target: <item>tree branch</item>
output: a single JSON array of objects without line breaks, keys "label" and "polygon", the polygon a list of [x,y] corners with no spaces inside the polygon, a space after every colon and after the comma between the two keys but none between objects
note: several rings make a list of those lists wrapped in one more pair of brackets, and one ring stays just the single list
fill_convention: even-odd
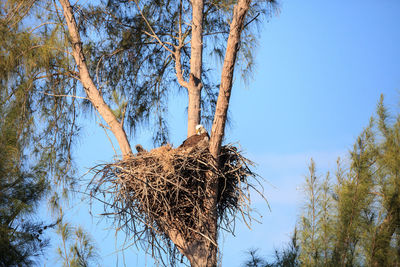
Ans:
[{"label": "tree branch", "polygon": [[81,99],[85,99],[90,100],[86,97],[84,97],[73,95],[57,94],[52,94],[41,91],[38,92],[45,94],[46,95],[57,97],[69,97]]},{"label": "tree branch", "polygon": [[186,82],[183,76],[181,61],[181,47],[179,46],[178,45],[175,49],[174,57],[175,63],[175,68],[178,81],[178,82],[181,86],[187,88],[188,90],[189,85],[187,81]]},{"label": "tree branch", "polygon": [[179,45],[174,47],[175,49],[174,56],[175,64],[175,68],[178,81],[179,84],[187,89],[188,89],[188,82],[184,79],[182,70],[181,59],[181,50],[183,46],[182,24],[182,0],[180,0],[179,12],[178,29],[178,39]]},{"label": "tree branch", "polygon": [[135,3],[138,9],[140,14],[151,32],[152,32],[152,34],[145,32],[144,33],[156,39],[162,47],[163,47],[172,54],[173,54],[173,51],[165,45],[165,43],[161,41],[159,37],[157,35],[148,21],[142,12],[142,11],[137,1],[138,0],[134,0]]},{"label": "tree branch", "polygon": [[189,103],[188,106],[188,126],[187,135],[190,136],[195,134],[195,126],[200,123],[201,113],[200,104],[201,106],[201,94],[202,84],[201,80],[202,72],[202,64],[203,42],[203,29],[204,7],[204,0],[192,0],[192,7],[191,44],[190,67],[190,72],[188,88]]},{"label": "tree branch", "polygon": [[109,107],[105,102],[99,91],[95,85],[91,77],[88,69],[83,51],[82,44],[76,21],[73,15],[73,10],[69,0],[60,0],[66,22],[68,27],[71,45],[72,45],[73,54],[79,73],[80,79],[89,100],[108,125],[116,138],[121,150],[123,156],[127,157],[132,154],[132,151],[126,134],[121,123],[117,119]]},{"label": "tree branch", "polygon": [[238,0],[238,1],[234,8],[232,21],[230,25],[230,30],[225,55],[221,77],[221,81],[212,128],[210,143],[210,152],[217,160],[219,155],[224,134],[228,108],[233,82],[233,77],[237,54],[239,49],[240,36],[244,26],[245,18],[250,7],[251,0]]}]

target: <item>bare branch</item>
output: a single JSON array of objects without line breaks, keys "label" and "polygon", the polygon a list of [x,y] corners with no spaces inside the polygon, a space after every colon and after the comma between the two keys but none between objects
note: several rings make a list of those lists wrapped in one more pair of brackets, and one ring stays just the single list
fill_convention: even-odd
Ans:
[{"label": "bare branch", "polygon": [[160,45],[172,54],[173,54],[173,51],[165,45],[166,44],[162,41],[160,39],[155,32],[150,24],[147,19],[142,12],[142,11],[137,1],[138,0],[134,0],[135,3],[138,9],[140,14],[151,32],[153,33],[151,34],[150,34],[146,32],[145,33],[154,38],[158,41]]},{"label": "bare branch", "polygon": [[174,57],[175,63],[175,68],[178,81],[181,86],[187,88],[188,90],[189,85],[187,81],[186,82],[183,76],[181,61],[181,47],[179,46],[178,45],[175,49]]},{"label": "bare branch", "polygon": [[121,124],[117,119],[110,108],[105,102],[98,89],[95,85],[91,77],[87,66],[79,33],[77,24],[73,15],[73,9],[69,1],[70,0],[60,0],[60,3],[63,9],[66,22],[68,27],[73,54],[79,73],[80,79],[88,98],[94,107],[99,113],[101,117],[105,120],[116,138],[122,153],[124,157],[128,157],[133,153],[129,143],[126,133]]},{"label": "bare branch", "polygon": [[45,22],[43,23],[42,23],[39,25],[30,30],[29,33],[32,33],[37,29],[45,25],[57,24],[58,23],[50,22]]},{"label": "bare branch", "polygon": [[58,97],[70,97],[79,99],[83,99],[90,100],[86,97],[84,97],[72,95],[58,94],[52,94],[41,91],[38,92],[40,93],[51,96]]},{"label": "bare branch", "polygon": [[175,49],[174,56],[175,64],[175,68],[178,81],[179,84],[187,89],[189,89],[189,85],[187,81],[184,80],[181,62],[181,50],[184,45],[183,42],[186,37],[186,36],[182,34],[182,9],[183,3],[182,5],[182,0],[180,0],[179,12],[178,29],[178,39],[179,45],[174,47]]}]

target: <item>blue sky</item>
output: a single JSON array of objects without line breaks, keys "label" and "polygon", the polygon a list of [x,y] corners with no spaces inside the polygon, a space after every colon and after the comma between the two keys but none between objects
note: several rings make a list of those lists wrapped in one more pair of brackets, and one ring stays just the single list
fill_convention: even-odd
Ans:
[{"label": "blue sky", "polygon": [[[300,188],[307,170],[307,165],[311,157],[315,159],[320,174],[335,167],[336,157],[344,157],[358,135],[367,124],[376,107],[380,94],[384,94],[389,110],[399,113],[400,87],[400,0],[373,1],[369,0],[338,1],[314,0],[307,1],[293,0],[280,0],[280,14],[271,18],[263,26],[256,58],[257,65],[253,79],[246,88],[237,78],[232,95],[230,109],[233,124],[227,129],[226,140],[230,142],[239,142],[247,157],[257,163],[256,172],[265,178],[264,189],[272,211],[256,196],[253,203],[262,216],[261,224],[253,223],[251,231],[238,222],[236,237],[221,234],[222,266],[241,266],[249,248],[259,248],[261,254],[267,257],[287,242],[302,208],[302,196]],[[101,266],[123,266],[123,256],[119,256],[117,261],[113,225],[104,221],[101,223],[87,215],[88,205],[80,204],[70,210],[69,220],[80,223],[95,237],[102,257]],[[79,170],[82,174],[91,166],[111,159],[113,151],[103,132],[93,124],[84,130],[76,151]],[[172,143],[179,144],[185,138],[186,130],[185,100],[176,98],[170,122]],[[128,266],[153,266],[152,259],[133,247],[125,252],[125,260]],[[131,142],[150,145],[151,137],[143,134]],[[48,256],[47,266],[54,266],[53,256]]]}]

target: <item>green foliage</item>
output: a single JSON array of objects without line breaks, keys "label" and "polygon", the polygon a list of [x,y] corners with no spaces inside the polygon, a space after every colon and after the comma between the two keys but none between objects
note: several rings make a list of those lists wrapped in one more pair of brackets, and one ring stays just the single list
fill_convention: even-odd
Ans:
[{"label": "green foliage", "polygon": [[71,145],[78,129],[76,125],[77,112],[75,99],[70,99],[63,97],[54,97],[54,95],[62,95],[75,94],[76,86],[70,79],[66,79],[71,73],[71,62],[64,52],[65,40],[62,33],[62,29],[54,20],[57,16],[49,11],[54,4],[50,1],[3,1],[4,8],[0,18],[0,82],[1,104],[6,106],[15,101],[21,106],[19,116],[25,120],[20,124],[16,124],[24,134],[22,139],[24,148],[31,155],[30,161],[35,163],[36,168],[44,174],[55,179],[55,183],[69,186],[73,183],[71,163]]},{"label": "green foliage", "polygon": [[[34,257],[41,254],[49,241],[43,236],[44,232],[49,226],[44,225],[42,222],[34,220],[34,214],[39,203],[46,193],[48,188],[46,180],[39,170],[33,169],[28,172],[25,166],[27,162],[24,155],[24,138],[28,133],[25,132],[29,124],[29,118],[24,117],[20,117],[22,107],[18,100],[18,99],[7,105],[0,105],[0,266],[26,266],[31,265],[34,261]],[[0,95],[0,100],[4,99]]]},{"label": "green foliage", "polygon": [[57,232],[58,232],[62,239],[62,246],[57,249],[59,256],[62,261],[63,266],[68,267],[83,267],[92,266],[92,264],[97,264],[98,256],[96,248],[90,236],[84,232],[84,230],[80,227],[75,228],[67,223],[61,222],[58,226]]},{"label": "green foliage", "polygon": [[[281,252],[275,251],[275,261],[270,264],[259,263],[247,266],[371,266],[400,266],[400,124],[400,114],[395,117],[391,117],[383,104],[382,96],[377,109],[377,117],[371,119],[370,123],[358,138],[350,154],[348,168],[338,159],[335,175],[336,182],[332,181],[328,172],[324,177],[317,175],[315,164],[312,159],[304,187],[307,198],[303,214],[299,219],[297,231],[291,242],[291,249],[285,249]],[[252,259],[262,262],[262,258],[257,257],[251,252]],[[246,263],[251,264],[251,260]]]},{"label": "green foliage", "polygon": [[266,264],[265,267],[296,267],[300,266],[299,255],[299,247],[297,239],[297,231],[295,228],[295,230],[292,237],[290,242],[286,248],[285,248],[280,252],[277,250],[275,250],[275,261],[271,263]]},{"label": "green foliage", "polygon": [[[175,51],[179,43],[179,39],[182,35],[182,65],[184,79],[189,80],[190,69],[191,1],[136,1],[110,0],[96,4],[80,7],[81,12],[79,18],[87,47],[87,53],[92,71],[105,97],[112,100],[114,91],[125,98],[129,104],[126,110],[126,124],[133,133],[140,124],[151,124],[155,130],[153,138],[156,144],[165,143],[168,139],[168,130],[166,116],[169,96],[177,94],[182,89],[177,82],[174,58],[168,50]],[[228,35],[233,6],[236,1],[216,0],[218,1],[205,1],[205,13],[203,27],[204,31],[203,72],[202,80],[203,84],[202,97],[202,120],[205,125],[212,123],[218,90],[219,81],[215,74],[218,70],[214,58],[222,61],[225,51],[226,42]],[[251,77],[253,62],[253,52],[256,44],[257,26],[263,17],[272,13],[275,1],[253,1],[251,10],[242,37],[239,58],[237,65],[242,69],[243,77],[247,78]]]},{"label": "green foliage", "polygon": [[357,139],[353,149],[350,153],[350,163],[348,169],[343,169],[339,160],[336,175],[336,185],[330,184],[328,177],[321,181],[315,174],[314,161],[310,166],[310,175],[306,180],[308,198],[310,204],[306,207],[304,216],[300,223],[300,259],[302,266],[397,266],[400,262],[400,255],[398,249],[399,240],[400,218],[399,184],[400,178],[400,115],[395,119],[389,116],[384,106],[382,97],[378,105],[377,118],[371,120],[370,124]]},{"label": "green foliage", "polygon": [[316,251],[316,247],[318,247],[318,241],[317,234],[319,230],[319,223],[321,212],[319,205],[318,205],[321,199],[321,188],[317,182],[316,172],[315,167],[314,161],[312,159],[309,168],[310,175],[306,177],[306,182],[305,191],[307,195],[308,201],[306,205],[306,214],[302,216],[301,221],[301,234],[302,248],[304,253],[301,254],[301,259],[304,264],[308,266],[317,265],[316,259],[318,251]]},{"label": "green foliage", "polygon": [[255,249],[248,250],[249,258],[244,264],[245,267],[258,267],[265,266],[266,262],[265,261],[262,257],[258,256],[257,251],[259,250]]},{"label": "green foliage", "polygon": [[74,75],[71,59],[65,51],[67,44],[61,24],[56,22],[60,19],[52,1],[27,1],[2,1],[0,7],[0,153],[0,266],[24,266],[32,264],[36,256],[40,254],[49,242],[44,236],[45,229],[53,228],[55,224],[48,225],[36,220],[33,215],[41,200],[47,195],[56,216],[62,205],[62,199],[68,196],[68,192],[75,184],[71,145],[78,132],[77,119],[79,102],[74,98],[58,97],[62,95],[76,95],[77,90],[76,81],[70,77]]},{"label": "green foliage", "polygon": [[[181,91],[176,78],[175,64],[172,55],[149,33],[153,32],[172,52],[178,44],[179,29],[183,39],[182,58],[183,77],[188,80],[189,75],[191,20],[191,1],[139,1],[137,6],[134,1],[109,0],[94,3],[80,2],[73,6],[75,15],[83,40],[86,62],[90,69],[91,75],[106,101],[125,124],[131,133],[137,133],[138,127],[150,124],[154,130],[153,140],[156,145],[168,142],[168,124],[166,119],[168,110],[169,97]],[[36,141],[43,141],[37,151],[46,150],[48,160],[59,168],[70,170],[70,166],[60,166],[61,162],[70,162],[70,146],[77,131],[76,123],[79,103],[75,98],[53,97],[57,95],[84,95],[83,89],[76,79],[76,67],[70,54],[70,49],[61,10],[48,0],[38,1],[25,0],[20,2],[8,1],[4,2],[2,39],[5,53],[0,56],[0,63],[6,66],[6,73],[17,71],[18,79],[5,79],[4,87],[13,90],[17,87],[22,87],[25,94],[30,94],[29,98],[37,109],[37,117],[46,116],[42,129],[48,129],[52,132],[56,128],[57,139],[46,131]],[[227,39],[234,1],[219,0],[205,3],[204,32],[204,57],[209,56],[210,60],[203,59],[202,121],[207,125],[212,121],[218,90],[218,77],[214,75],[218,72],[213,56],[222,59]],[[257,27],[262,18],[273,13],[275,0],[253,1],[243,34],[243,44],[240,48],[238,67],[242,67],[243,77],[249,78],[252,71],[254,47],[256,43]],[[46,144],[53,144],[69,150],[56,154]],[[83,105],[92,109],[91,105],[86,101],[81,101]],[[115,92],[123,102],[115,102]],[[178,24],[180,13],[182,18],[182,24]],[[12,16],[16,11],[22,16]],[[63,175],[63,179],[72,178]]]},{"label": "green foliage", "polygon": [[268,262],[257,254],[257,250],[250,250],[248,253],[250,257],[244,264],[244,266],[249,267],[296,267],[300,266],[299,257],[299,249],[297,233],[296,228],[289,244],[284,248],[280,251],[275,248],[274,259],[272,262]]}]

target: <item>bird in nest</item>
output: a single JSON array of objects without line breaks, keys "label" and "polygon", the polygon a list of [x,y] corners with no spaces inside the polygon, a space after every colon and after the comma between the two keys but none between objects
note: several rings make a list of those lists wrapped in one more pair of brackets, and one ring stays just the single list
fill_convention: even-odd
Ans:
[{"label": "bird in nest", "polygon": [[177,148],[184,148],[193,147],[200,143],[200,142],[203,143],[202,141],[206,141],[208,144],[208,142],[210,139],[208,132],[206,130],[203,125],[200,124],[196,126],[196,134],[189,137]]}]

